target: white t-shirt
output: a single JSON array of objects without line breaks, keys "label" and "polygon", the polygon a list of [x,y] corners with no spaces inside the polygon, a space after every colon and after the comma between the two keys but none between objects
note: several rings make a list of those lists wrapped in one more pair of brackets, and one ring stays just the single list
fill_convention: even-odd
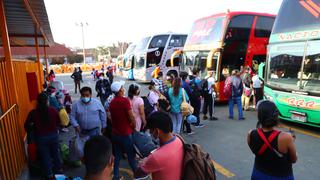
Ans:
[{"label": "white t-shirt", "polygon": [[154,106],[155,111],[157,111],[157,107],[154,105],[158,103],[159,97],[158,93],[154,92],[156,91],[151,90],[148,96],[148,99],[151,105]]},{"label": "white t-shirt", "polygon": [[261,88],[262,82],[259,78],[259,76],[258,75],[254,75],[252,78],[253,86],[253,88]]},{"label": "white t-shirt", "polygon": [[214,88],[213,90],[212,85],[216,84],[215,83],[215,78],[214,77],[210,77],[206,80],[208,81],[208,86],[209,94],[212,94],[214,92]]}]

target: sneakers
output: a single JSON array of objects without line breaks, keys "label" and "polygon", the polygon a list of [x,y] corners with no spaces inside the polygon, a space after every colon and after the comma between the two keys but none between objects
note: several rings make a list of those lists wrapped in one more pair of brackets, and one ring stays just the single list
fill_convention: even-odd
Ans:
[{"label": "sneakers", "polygon": [[215,121],[219,119],[217,118],[213,116],[214,117],[210,117],[211,122],[212,121]]},{"label": "sneakers", "polygon": [[65,132],[69,132],[69,129],[67,128],[62,128],[61,131],[67,133]]},{"label": "sneakers", "polygon": [[229,116],[228,118],[231,119],[235,119],[233,117]]},{"label": "sneakers", "polygon": [[187,133],[187,135],[193,135],[195,132],[192,131],[192,132]]},{"label": "sneakers", "polygon": [[205,114],[203,117],[203,120],[207,120],[208,118]]},{"label": "sneakers", "polygon": [[194,127],[199,128],[205,127],[205,125],[204,124],[200,124],[198,125],[194,125]]},{"label": "sneakers", "polygon": [[240,120],[245,120],[245,118],[243,117],[241,118],[238,119]]}]

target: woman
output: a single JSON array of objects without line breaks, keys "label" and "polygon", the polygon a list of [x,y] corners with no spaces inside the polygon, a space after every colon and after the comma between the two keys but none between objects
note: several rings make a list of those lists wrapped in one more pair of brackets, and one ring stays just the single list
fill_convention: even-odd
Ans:
[{"label": "woman", "polygon": [[151,81],[149,87],[150,93],[149,91],[148,98],[148,99],[151,105],[154,107],[154,111],[157,111],[158,101],[160,97],[160,92],[156,89],[156,85],[154,81]]},{"label": "woman", "polygon": [[251,68],[248,66],[246,66],[243,73],[242,71],[241,73],[241,77],[243,84],[243,93],[241,99],[241,100],[243,107],[244,110],[247,111],[249,110],[249,106],[250,100],[252,93],[252,81],[250,73],[251,72]]},{"label": "woman", "polygon": [[247,139],[248,144],[251,150],[255,155],[255,161],[251,179],[254,180],[262,180],[266,179],[273,180],[292,180],[294,179],[293,175],[292,164],[297,161],[297,157],[295,145],[294,143],[295,137],[294,135],[276,130],[275,129],[279,122],[278,117],[279,113],[274,103],[266,100],[264,100],[259,102],[257,106],[258,112],[258,121],[256,130],[249,131]]},{"label": "woman", "polygon": [[48,76],[48,81],[50,82],[54,81],[55,77],[55,74],[53,70],[50,70],[50,72]]},{"label": "woman", "polygon": [[140,96],[139,98],[140,90],[140,86],[134,83],[129,86],[128,95],[129,99],[131,103],[132,109],[135,117],[136,125],[136,131],[138,131],[138,132],[144,128],[146,124],[144,109],[144,102],[142,98]]},{"label": "woman", "polygon": [[187,102],[188,100],[189,102],[189,98],[187,94],[183,88],[181,86],[181,78],[175,78],[173,81],[172,87],[169,89],[168,94],[170,102],[171,110],[171,115],[173,123],[173,132],[176,133],[180,133],[182,121],[182,114],[180,108],[181,105],[183,101],[183,94],[185,97]]},{"label": "woman", "polygon": [[[47,179],[53,179],[54,174],[60,174],[62,166],[61,164],[61,160],[59,152],[59,147],[58,128],[60,124],[60,120],[58,112],[53,108],[49,106],[49,99],[45,92],[38,95],[37,102],[37,108],[30,112],[25,123],[25,128],[28,133],[35,133],[35,140],[37,147],[37,151],[39,154],[42,166],[44,170]],[[53,172],[52,165],[52,161],[54,166],[54,170]]]}]

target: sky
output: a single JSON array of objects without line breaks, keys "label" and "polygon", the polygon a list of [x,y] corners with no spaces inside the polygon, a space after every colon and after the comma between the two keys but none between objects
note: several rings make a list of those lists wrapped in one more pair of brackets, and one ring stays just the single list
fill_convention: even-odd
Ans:
[{"label": "sky", "polygon": [[133,42],[152,34],[169,32],[188,33],[194,21],[200,18],[227,11],[228,8],[231,11],[250,11],[277,14],[282,0],[45,0],[46,6],[51,28],[55,42],[63,44],[69,47],[82,47],[82,41],[81,28],[78,24],[81,22],[89,24],[84,26],[85,48],[93,48],[104,45],[110,45],[115,42],[121,41],[126,42]]}]

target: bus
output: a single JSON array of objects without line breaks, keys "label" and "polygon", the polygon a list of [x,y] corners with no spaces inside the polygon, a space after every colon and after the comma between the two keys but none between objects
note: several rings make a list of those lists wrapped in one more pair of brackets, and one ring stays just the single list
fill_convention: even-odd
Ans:
[{"label": "bus", "polygon": [[279,110],[280,118],[286,120],[306,124],[313,126],[320,127],[320,5],[320,0],[312,0],[307,1],[303,0],[284,0],[281,6],[273,28],[268,47],[268,52],[267,61],[264,70],[264,94],[265,98],[275,103]]},{"label": "bus", "polygon": [[122,76],[128,79],[129,80],[134,80],[133,71],[134,64],[133,58],[135,50],[135,49],[137,45],[132,43],[132,44],[129,45],[124,55],[123,56],[123,63],[122,72]]},{"label": "bus", "polygon": [[171,65],[177,64],[174,59],[175,58],[182,55],[182,61],[180,64],[180,71],[184,71],[191,72],[193,68],[197,68],[200,72],[201,79],[206,76],[208,68],[213,68],[215,72],[217,95],[216,101],[226,101],[227,99],[222,92],[223,92],[224,82],[233,69],[240,69],[244,66],[251,66],[253,71],[258,71],[260,62],[265,62],[268,42],[276,15],[273,15],[264,13],[246,12],[230,12],[218,14],[199,19],[195,21],[186,41],[183,51],[176,51],[171,58]]},{"label": "bus", "polygon": [[178,50],[182,50],[183,47],[187,38],[187,34],[169,33],[159,34],[148,37],[143,38],[137,45],[136,49],[135,49],[133,74],[135,79],[140,81],[149,82],[153,79],[151,75],[154,70],[156,66],[159,66],[164,75],[174,73],[176,73],[178,69],[178,66],[172,66],[171,68],[170,58],[173,53]]}]

